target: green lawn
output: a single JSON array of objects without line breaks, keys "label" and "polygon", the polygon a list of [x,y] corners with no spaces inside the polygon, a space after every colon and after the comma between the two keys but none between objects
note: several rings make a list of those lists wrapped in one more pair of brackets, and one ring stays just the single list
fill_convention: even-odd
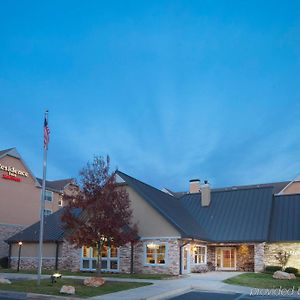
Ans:
[{"label": "green lawn", "polygon": [[[101,273],[101,277],[106,277],[127,278],[146,279],[153,280],[151,279],[157,280],[170,279],[175,278],[178,276],[174,276],[165,274],[131,274],[111,273]],[[58,271],[59,272],[64,276],[95,276],[96,272],[73,272],[65,270],[60,270],[62,271]],[[20,272],[15,271],[17,270],[9,269],[1,269],[0,267],[0,273],[12,273],[33,274],[37,274],[37,270],[20,270]],[[57,271],[52,270],[43,270],[42,274],[46,275],[50,275],[56,272]]]},{"label": "green lawn", "polygon": [[296,288],[300,287],[300,280],[299,276],[296,280],[281,280],[272,278],[272,274],[254,273],[246,273],[224,280],[223,282],[230,284],[237,285],[260,288],[291,288],[295,287]]},{"label": "green lawn", "polygon": [[0,284],[0,290],[10,291],[27,292],[40,294],[57,295],[63,296],[65,294],[60,294],[59,292],[62,285],[71,285],[75,287],[75,296],[82,297],[91,297],[124,290],[131,289],[151,284],[152,283],[130,282],[114,282],[110,281],[106,282],[103,286],[95,288],[96,287],[88,287],[83,285],[83,280],[66,279],[62,279],[53,284],[48,280],[42,280],[40,286],[37,286],[36,280],[13,281],[11,285],[5,284]]}]

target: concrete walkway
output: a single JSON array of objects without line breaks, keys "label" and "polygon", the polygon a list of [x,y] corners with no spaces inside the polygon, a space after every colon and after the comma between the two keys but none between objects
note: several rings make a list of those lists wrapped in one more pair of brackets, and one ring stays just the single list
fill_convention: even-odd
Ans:
[{"label": "concrete walkway", "polygon": [[89,298],[95,300],[115,300],[119,299],[126,300],[145,300],[143,299],[152,300],[167,299],[194,289],[205,291],[218,291],[239,293],[246,294],[250,293],[251,288],[238,286],[229,285],[222,282],[223,280],[241,274],[241,272],[208,272],[210,273],[198,274],[192,274],[183,278],[166,280],[156,280],[153,285],[120,292]]},{"label": "concrete walkway", "polygon": [[[118,292],[101,296],[92,297],[91,300],[142,300],[146,299],[151,300],[166,299],[173,296],[178,295],[191,290],[194,289],[205,291],[218,291],[239,293],[246,294],[250,293],[251,288],[246,287],[229,285],[222,282],[223,280],[243,273],[240,272],[208,272],[210,273],[196,274],[191,274],[181,278],[164,280],[131,279],[129,278],[113,278],[105,277],[106,280],[111,281],[142,282],[151,282],[152,285],[142,287]],[[36,279],[36,275],[32,274],[0,273],[3,276],[8,279]],[[82,279],[87,278],[82,276],[64,276],[64,278]],[[43,275],[42,278],[49,278],[49,275]]]}]

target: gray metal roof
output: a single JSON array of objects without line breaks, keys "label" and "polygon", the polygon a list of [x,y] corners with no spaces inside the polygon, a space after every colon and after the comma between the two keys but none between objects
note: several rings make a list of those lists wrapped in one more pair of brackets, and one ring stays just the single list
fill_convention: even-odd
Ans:
[{"label": "gray metal roof", "polygon": [[[273,189],[273,193],[276,194],[277,194],[285,188],[291,181],[283,181],[281,182],[265,183],[261,184],[241,185],[237,186],[233,186],[217,188],[213,188],[210,190],[215,191],[227,191],[232,190],[249,189],[267,187],[272,187]],[[176,192],[171,190],[167,188],[164,189],[166,190],[174,196],[178,198],[179,198],[187,194],[189,194],[189,192],[185,191]]]},{"label": "gray metal roof", "polygon": [[206,233],[197,222],[191,215],[180,203],[179,199],[172,196],[134,178],[122,172],[118,171],[117,170],[117,174],[134,190],[143,198],[154,208],[177,229],[181,233],[183,237],[197,238],[202,239],[207,239]]},{"label": "gray metal roof", "polygon": [[14,150],[16,149],[14,148],[10,148],[2,150],[0,152],[0,157],[5,155]]},{"label": "gray metal roof", "polygon": [[[207,207],[201,206],[201,193],[190,194],[186,194],[179,198],[179,199],[167,193],[161,191],[126,174],[119,171],[116,173],[137,193],[155,209],[171,224],[181,233],[182,237],[199,239],[211,242],[225,243],[232,242],[293,241],[300,241],[300,195],[290,195],[274,196],[274,186],[269,184],[245,188],[212,190],[211,195],[211,204]],[[63,208],[57,212],[45,218],[45,226],[44,241],[61,241],[65,234],[62,226],[61,219]],[[16,242],[20,241],[37,242],[39,237],[39,221],[19,233],[8,239],[7,242]]]},{"label": "gray metal roof", "polygon": [[201,206],[201,193],[183,195],[180,199],[182,206],[186,208],[206,231],[210,240],[217,242],[233,242],[256,241],[267,241],[272,203],[272,187],[259,188],[213,192],[211,194],[211,204],[207,207]]},{"label": "gray metal roof", "polygon": [[[65,179],[52,181],[46,180],[46,189],[59,192],[62,192],[66,186],[74,181],[74,179],[70,178],[69,179]],[[40,185],[42,186],[42,179],[40,178],[36,178]]]},{"label": "gray metal roof", "polygon": [[285,195],[275,196],[274,198],[271,223],[270,230],[269,240],[273,242],[286,241],[300,241],[300,197],[299,193],[294,195]]},{"label": "gray metal roof", "polygon": [[[44,236],[43,241],[45,242],[62,241],[65,233],[61,219],[64,209],[62,208],[51,215],[45,216],[44,223]],[[40,222],[37,222],[32,225],[28,227],[6,240],[7,243],[12,243],[21,241],[24,242],[39,242]],[[79,214],[79,209],[74,213]]]}]

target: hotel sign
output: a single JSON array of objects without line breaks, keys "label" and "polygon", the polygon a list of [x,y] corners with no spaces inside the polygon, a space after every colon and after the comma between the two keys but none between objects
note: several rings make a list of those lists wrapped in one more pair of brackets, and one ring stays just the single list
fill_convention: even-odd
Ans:
[{"label": "hotel sign", "polygon": [[0,170],[8,172],[6,173],[8,174],[4,174],[3,173],[2,178],[19,182],[21,181],[21,178],[18,177],[19,174],[19,176],[28,177],[28,172],[16,169],[16,168],[11,166],[7,166],[0,164]]}]

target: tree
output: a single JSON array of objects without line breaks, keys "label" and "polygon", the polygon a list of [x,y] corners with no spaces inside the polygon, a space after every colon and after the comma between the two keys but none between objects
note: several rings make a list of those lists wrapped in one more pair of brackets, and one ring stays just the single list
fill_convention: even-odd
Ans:
[{"label": "tree", "polygon": [[283,271],[288,262],[289,258],[290,258],[291,254],[285,251],[280,250],[280,252],[279,250],[275,256],[276,260],[278,261],[281,266],[282,270]]},{"label": "tree", "polygon": [[108,155],[105,160],[102,156],[95,156],[92,163],[87,163],[87,166],[80,171],[80,180],[78,184],[79,188],[76,193],[67,193],[62,197],[67,204],[62,219],[65,224],[65,229],[68,230],[67,240],[78,247],[86,246],[91,247],[97,247],[97,272],[101,274],[101,255],[104,245],[118,247],[135,240],[137,236],[137,230],[136,225],[132,224],[132,211],[130,208],[130,202],[127,191],[115,182],[115,172],[110,172],[110,160]]}]

